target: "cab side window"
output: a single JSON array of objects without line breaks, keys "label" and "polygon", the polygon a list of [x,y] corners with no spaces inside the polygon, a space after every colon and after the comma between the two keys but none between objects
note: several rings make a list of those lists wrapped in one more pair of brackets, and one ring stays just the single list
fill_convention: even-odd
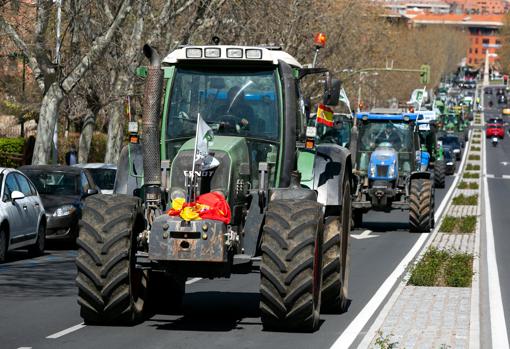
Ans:
[{"label": "cab side window", "polygon": [[83,173],[82,172],[80,176],[82,191],[84,193],[88,193],[86,192],[90,189],[90,185],[88,180],[85,174]]},{"label": "cab side window", "polygon": [[16,173],[14,175],[16,178],[19,185],[20,191],[27,197],[33,195],[31,190],[30,185],[27,179],[22,175]]},{"label": "cab side window", "polygon": [[4,202],[6,201],[10,201],[12,192],[16,191],[20,191],[20,190],[19,186],[14,176],[14,174],[10,174],[6,177],[5,184],[4,197],[2,198]]}]

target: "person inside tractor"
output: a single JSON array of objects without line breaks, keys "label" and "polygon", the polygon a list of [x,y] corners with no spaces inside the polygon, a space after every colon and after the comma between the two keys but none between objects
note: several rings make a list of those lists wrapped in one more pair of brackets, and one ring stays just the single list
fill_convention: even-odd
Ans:
[{"label": "person inside tractor", "polygon": [[[251,124],[256,124],[255,115],[253,110],[250,105],[246,102],[244,90],[250,84],[246,84],[243,89],[237,85],[230,88],[227,94],[227,101],[219,106],[215,108],[214,114],[213,118],[222,119],[217,121],[223,122],[226,126],[235,127],[238,125],[242,130],[248,130]],[[236,125],[232,125],[234,122]]]},{"label": "person inside tractor", "polygon": [[320,137],[320,143],[333,143],[337,144],[341,146],[345,146],[349,141],[349,131],[344,125],[344,123],[340,116],[335,116],[334,123],[334,127],[328,127],[327,131]]},{"label": "person inside tractor", "polygon": [[422,172],[427,171],[427,170],[429,166],[430,158],[430,154],[427,149],[427,147],[424,143],[421,147],[420,167]]},{"label": "person inside tractor", "polygon": [[386,124],[384,132],[378,135],[376,142],[378,144],[385,142],[389,142],[397,151],[401,148],[402,142],[400,137],[393,124],[391,123],[387,123],[389,124]]}]

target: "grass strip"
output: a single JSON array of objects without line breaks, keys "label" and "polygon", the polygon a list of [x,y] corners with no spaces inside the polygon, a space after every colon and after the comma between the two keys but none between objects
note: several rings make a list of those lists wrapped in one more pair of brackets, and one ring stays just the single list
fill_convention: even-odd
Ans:
[{"label": "grass strip", "polygon": [[479,178],[480,174],[477,172],[466,172],[463,174],[463,178],[470,179],[475,179]]},{"label": "grass strip", "polygon": [[475,216],[453,217],[455,216],[445,216],[441,224],[439,231],[445,233],[470,234],[474,233],[476,227],[477,217]]},{"label": "grass strip", "polygon": [[479,186],[477,182],[471,182],[461,181],[458,186],[458,189],[472,189],[474,190],[479,189]]},{"label": "grass strip", "polygon": [[476,171],[480,170],[480,165],[468,163],[469,164],[467,164],[465,169],[468,170],[474,170],[472,171],[476,170]]},{"label": "grass strip", "polygon": [[455,197],[454,197],[452,201],[453,205],[477,205],[478,203],[478,196],[477,194],[468,196],[463,195],[465,194],[461,194]]}]

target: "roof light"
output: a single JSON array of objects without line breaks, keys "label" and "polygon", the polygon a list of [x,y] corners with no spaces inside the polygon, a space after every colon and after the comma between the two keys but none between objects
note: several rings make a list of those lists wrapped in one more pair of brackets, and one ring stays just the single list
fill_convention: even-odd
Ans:
[{"label": "roof light", "polygon": [[201,58],[202,56],[202,49],[200,48],[187,48],[186,51],[186,58]]},{"label": "roof light", "polygon": [[403,118],[403,120],[407,122],[408,121],[410,120],[409,116],[407,115],[406,114]]},{"label": "roof light", "polygon": [[326,34],[321,32],[320,32],[316,34],[314,38],[314,42],[317,47],[321,47],[324,48],[326,43]]},{"label": "roof light", "polygon": [[204,56],[207,58],[218,58],[221,56],[221,52],[220,48],[205,48],[205,51]]},{"label": "roof light", "polygon": [[368,119],[368,114],[367,116],[366,114],[362,116],[362,120],[365,121],[369,120]]},{"label": "roof light", "polygon": [[262,50],[258,49],[247,49],[245,53],[247,59],[262,59]]},{"label": "roof light", "polygon": [[227,58],[242,58],[243,56],[243,54],[242,49],[238,48],[231,48],[227,49]]}]

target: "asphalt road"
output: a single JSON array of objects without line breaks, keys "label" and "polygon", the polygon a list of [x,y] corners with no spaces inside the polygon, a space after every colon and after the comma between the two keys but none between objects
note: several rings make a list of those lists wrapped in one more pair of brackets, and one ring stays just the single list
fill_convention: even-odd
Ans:
[{"label": "asphalt road", "polygon": [[[312,334],[297,334],[266,332],[262,331],[258,308],[259,298],[258,293],[259,273],[233,275],[231,279],[197,280],[187,286],[183,313],[178,315],[158,315],[134,327],[124,327],[74,326],[82,323],[76,301],[75,272],[74,259],[77,251],[61,249],[50,250],[46,255],[35,259],[29,259],[24,250],[11,253],[8,262],[0,266],[0,348],[30,347],[35,348],[174,348],[223,348],[230,347],[255,348],[329,348],[358,314],[419,238],[420,234],[408,233],[407,212],[395,212],[390,214],[378,213],[367,214],[363,227],[351,233],[356,236],[364,232],[373,237],[362,239],[351,238],[351,267],[350,290],[351,306],[347,313],[340,315],[321,315],[322,322],[319,330]],[[454,178],[448,176],[446,189],[436,189],[436,207],[438,207]],[[53,335],[64,330],[68,332]],[[59,338],[45,338],[51,335]]]},{"label": "asphalt road", "polygon": [[[495,251],[498,268],[499,280],[507,332],[507,336],[510,336],[510,271],[508,267],[510,264],[510,254],[508,253],[510,244],[510,217],[508,208],[510,207],[510,138],[508,132],[506,132],[505,139],[500,141],[496,147],[492,146],[490,140],[485,140],[486,144],[486,154],[487,176],[488,190],[491,208],[492,223]],[[501,106],[496,104],[495,95],[490,96],[486,95],[485,106],[485,119],[496,116],[501,116]],[[493,108],[488,108],[488,103],[491,98],[493,101]],[[493,338],[493,344],[497,344],[499,339]],[[509,118],[505,116],[505,121],[510,122]],[[482,251],[486,252],[482,247]]]}]

